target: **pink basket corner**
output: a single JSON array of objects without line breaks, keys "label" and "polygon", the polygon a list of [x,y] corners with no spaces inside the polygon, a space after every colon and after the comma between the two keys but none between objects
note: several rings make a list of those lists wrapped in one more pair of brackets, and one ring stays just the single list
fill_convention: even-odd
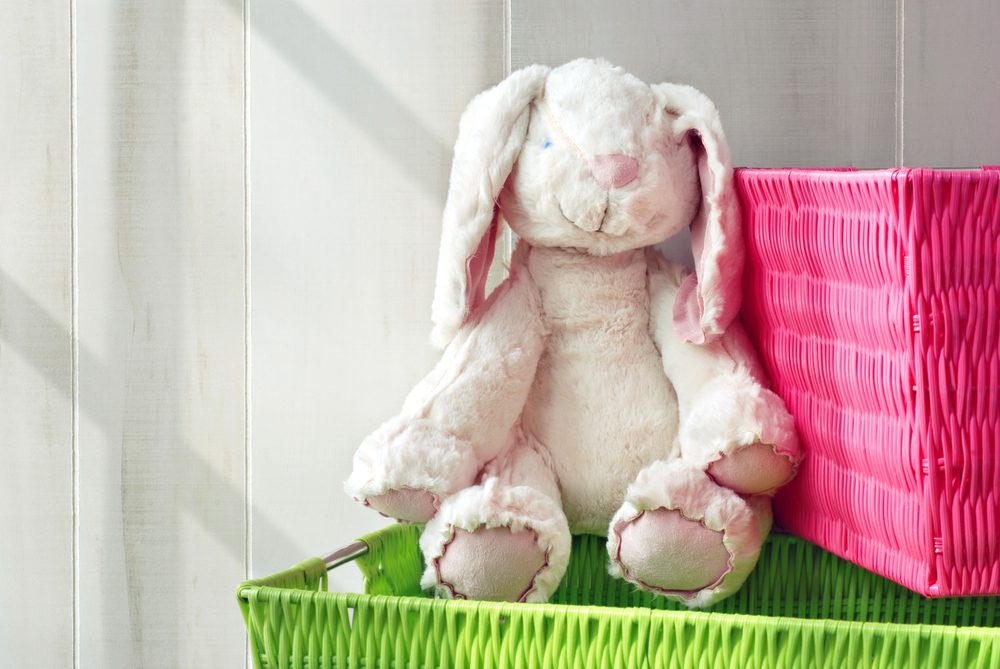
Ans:
[{"label": "pink basket corner", "polygon": [[812,169],[737,169],[736,183],[743,204],[747,257],[743,318],[775,387],[794,415],[807,456],[797,477],[776,499],[776,518],[788,529],[845,558],[931,597],[1000,593],[1000,261],[1000,169],[978,171],[895,169],[872,171]]}]

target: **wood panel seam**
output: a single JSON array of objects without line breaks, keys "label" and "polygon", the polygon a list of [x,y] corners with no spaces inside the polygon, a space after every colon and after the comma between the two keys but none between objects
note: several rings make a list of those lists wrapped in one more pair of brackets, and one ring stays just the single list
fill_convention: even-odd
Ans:
[{"label": "wood panel seam", "polygon": [[[502,46],[503,74],[505,78],[511,74],[512,70],[512,13],[511,0],[503,0],[503,39]],[[501,234],[501,256],[499,260],[505,268],[509,266],[515,241],[513,233],[507,225],[503,223]]]},{"label": "wood panel seam", "polygon": [[71,487],[72,607],[72,667],[76,669],[80,668],[80,546],[79,515],[80,507],[79,462],[79,303],[78,242],[79,229],[78,222],[77,105],[77,51],[76,47],[77,31],[77,0],[69,0],[69,59],[70,89],[69,93],[70,151],[70,308],[71,420]]},{"label": "wood panel seam", "polygon": [[895,42],[896,50],[896,113],[895,161],[897,167],[903,167],[905,160],[905,36],[905,0],[896,0],[896,38]]},{"label": "wood panel seam", "polygon": [[[252,573],[252,410],[252,304],[251,281],[252,272],[251,219],[250,122],[249,29],[249,0],[244,0],[242,4],[243,38],[243,127],[244,249],[244,441],[244,576],[249,579]],[[251,661],[248,635],[244,631],[244,666],[250,667]]]}]

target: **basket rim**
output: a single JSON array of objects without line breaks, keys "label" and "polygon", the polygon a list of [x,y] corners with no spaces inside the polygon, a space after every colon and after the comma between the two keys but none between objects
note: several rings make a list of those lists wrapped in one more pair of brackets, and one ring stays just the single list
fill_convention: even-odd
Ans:
[{"label": "basket rim", "polygon": [[[273,574],[243,581],[236,589],[237,598],[243,606],[258,601],[282,600],[289,603],[311,600],[336,602],[351,608],[388,601],[415,611],[440,610],[462,611],[469,614],[494,613],[505,616],[517,616],[544,613],[574,617],[596,615],[601,618],[646,617],[652,621],[679,621],[707,623],[719,620],[768,626],[780,626],[789,624],[808,629],[825,629],[832,625],[851,631],[862,631],[952,633],[961,636],[985,637],[1000,639],[1000,627],[946,624],[926,622],[912,623],[849,620],[830,618],[810,618],[785,615],[756,614],[676,609],[655,609],[639,606],[613,606],[597,604],[522,603],[445,599],[408,595],[390,595],[306,589],[268,585],[263,582],[298,572],[304,580],[319,577],[326,583],[327,566],[321,558],[314,556]],[[816,545],[806,539],[786,533],[772,533],[768,540],[793,544]],[[357,539],[368,544],[365,540],[394,529],[396,525],[389,525]]]},{"label": "basket rim", "polygon": [[1000,639],[1000,627],[964,626],[929,623],[901,623],[813,618],[683,610],[652,609],[641,607],[617,607],[613,606],[540,603],[520,603],[466,600],[435,599],[424,597],[304,590],[271,586],[252,585],[239,588],[239,596],[248,603],[259,599],[282,598],[293,604],[305,599],[327,600],[342,603],[351,608],[361,604],[376,604],[388,600],[402,606],[409,606],[416,611],[430,609],[450,609],[473,614],[494,612],[507,616],[547,612],[553,615],[568,615],[583,616],[596,614],[603,618],[648,617],[652,620],[702,622],[717,620],[776,626],[791,624],[801,628],[822,629],[832,625],[854,631],[866,630],[891,632],[950,631],[958,635],[988,636]]},{"label": "basket rim", "polygon": [[889,175],[901,173],[928,172],[943,174],[986,174],[997,171],[998,167],[990,165],[981,165],[966,167],[949,167],[905,166],[873,168],[862,168],[851,166],[735,166],[733,170],[740,173],[761,174],[780,174],[784,173],[807,174],[813,174],[829,176],[839,175],[846,176],[867,176],[884,174]]}]

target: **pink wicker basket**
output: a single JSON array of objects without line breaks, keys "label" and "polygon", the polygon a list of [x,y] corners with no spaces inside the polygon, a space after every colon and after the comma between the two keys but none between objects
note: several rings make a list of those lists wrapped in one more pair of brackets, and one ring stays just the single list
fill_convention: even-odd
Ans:
[{"label": "pink wicker basket", "polygon": [[748,256],[743,318],[775,386],[793,414],[807,455],[797,478],[776,499],[776,517],[784,527],[849,560],[930,597],[1000,593],[1000,170],[985,168],[981,171],[943,171],[920,169],[870,171],[739,169],[736,182],[743,202]]}]

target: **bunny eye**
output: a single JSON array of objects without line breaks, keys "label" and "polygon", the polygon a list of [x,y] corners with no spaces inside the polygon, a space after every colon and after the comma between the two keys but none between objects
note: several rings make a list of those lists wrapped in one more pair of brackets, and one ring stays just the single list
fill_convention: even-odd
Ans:
[{"label": "bunny eye", "polygon": [[553,144],[552,140],[550,138],[546,138],[543,143],[542,148],[545,149],[549,148],[554,145]]}]

